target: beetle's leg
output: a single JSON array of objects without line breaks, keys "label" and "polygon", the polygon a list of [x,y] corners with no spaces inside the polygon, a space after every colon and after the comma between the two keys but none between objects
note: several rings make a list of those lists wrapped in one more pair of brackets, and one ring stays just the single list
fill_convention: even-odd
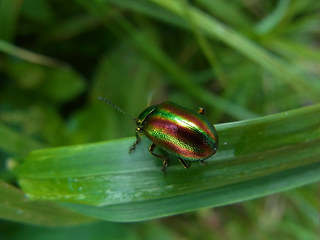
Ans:
[{"label": "beetle's leg", "polygon": [[182,164],[185,169],[188,169],[191,165],[190,161],[188,165],[185,161],[186,160],[184,160],[181,158],[179,158],[180,163]]},{"label": "beetle's leg", "polygon": [[135,136],[136,134],[136,140],[133,145],[129,148],[129,153],[130,153],[135,149],[136,145],[140,143],[141,139],[139,135],[139,132],[142,130],[139,126],[136,130]]},{"label": "beetle's leg", "polygon": [[163,160],[162,172],[165,172],[168,165],[168,158],[165,156],[157,154],[154,153],[154,151],[156,147],[157,146],[153,143],[152,143],[149,148],[150,153],[154,156],[155,156],[161,159],[162,160]]},{"label": "beetle's leg", "polygon": [[197,112],[198,112],[198,113],[203,115],[204,113],[204,108],[200,107],[199,108]]},{"label": "beetle's leg", "polygon": [[204,160],[200,160],[200,164],[205,166],[206,165],[206,161]]}]

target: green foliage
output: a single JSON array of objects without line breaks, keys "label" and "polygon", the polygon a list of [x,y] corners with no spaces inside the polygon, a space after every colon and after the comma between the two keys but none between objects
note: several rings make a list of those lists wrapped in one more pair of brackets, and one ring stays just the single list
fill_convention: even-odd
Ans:
[{"label": "green foliage", "polygon": [[320,111],[320,104],[312,107],[251,120],[217,125],[220,141],[219,153],[207,161],[207,166],[200,166],[194,163],[190,170],[183,171],[176,158],[176,164],[168,167],[168,172],[165,176],[160,172],[161,162],[156,160],[148,153],[146,144],[141,145],[134,154],[128,154],[128,147],[134,140],[133,138],[94,144],[39,150],[32,152],[15,171],[18,176],[20,185],[30,198],[36,199],[62,201],[105,207],[96,208],[80,206],[74,208],[91,216],[109,220],[124,221],[135,221],[175,214],[203,207],[224,205],[265,195],[320,180],[320,151],[319,147],[320,137],[320,124],[318,118]]},{"label": "green foliage", "polygon": [[[15,222],[1,221],[0,235],[10,239],[30,238],[35,239],[61,239],[77,235],[85,239],[109,235],[110,239],[271,239],[318,239],[316,229],[319,224],[317,191],[319,178],[319,95],[320,85],[319,16],[320,2],[292,0],[269,1],[179,0],[76,0],[72,1],[50,0],[0,0],[0,218]],[[133,140],[134,122],[98,100],[98,96],[106,97],[135,117],[148,105],[168,99],[191,109],[203,106],[209,119],[217,125],[220,141],[218,153],[209,160],[206,167],[195,164],[186,172],[173,157],[165,177],[160,171],[160,162],[147,152],[148,141],[145,137],[135,153],[128,155],[127,150]],[[76,227],[50,229],[20,225],[13,222],[52,226],[76,225],[98,219],[117,221],[136,221],[162,217],[186,212],[190,213],[131,225],[106,222]]]}]

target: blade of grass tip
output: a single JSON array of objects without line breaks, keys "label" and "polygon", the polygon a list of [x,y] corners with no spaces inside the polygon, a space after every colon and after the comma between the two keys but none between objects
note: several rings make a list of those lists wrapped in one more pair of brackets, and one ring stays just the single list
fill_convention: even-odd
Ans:
[{"label": "blade of grass tip", "polygon": [[40,225],[47,226],[65,226],[72,225],[81,224],[93,221],[93,219],[82,215],[66,208],[51,202],[32,201],[28,199],[23,192],[12,186],[0,180],[0,219],[8,220],[23,223]]},{"label": "blade of grass tip", "polygon": [[[247,38],[223,24],[217,21],[217,20],[196,8],[189,5],[189,13],[197,27],[210,36],[219,39],[228,45],[235,49],[267,70],[273,73],[307,99],[310,99],[318,101],[319,97],[320,86],[313,83],[309,83],[305,78],[301,69],[295,65],[291,65],[278,57],[277,57]],[[183,18],[185,18],[185,11],[179,2],[167,0],[149,0],[165,8]]]},{"label": "blade of grass tip", "polygon": [[154,61],[166,71],[170,77],[168,80],[171,80],[173,84],[178,86],[183,89],[191,95],[207,104],[215,109],[218,109],[223,112],[238,119],[246,119],[258,116],[248,110],[234,104],[212,93],[197,85],[192,79],[188,73],[183,70],[171,59],[162,51],[153,42],[147,35],[143,33],[139,33],[135,32],[134,28],[128,23],[123,20],[119,22],[121,27],[127,31],[130,35],[132,40],[135,42],[136,46],[146,54]]},{"label": "blade of grass tip", "polygon": [[50,67],[56,68],[60,68],[69,69],[70,67],[68,64],[52,58],[38,54],[32,52],[19,47],[17,47],[7,42],[0,39],[0,51],[1,51],[5,53],[16,57],[31,63],[37,64]]},{"label": "blade of grass tip", "polygon": [[255,28],[255,32],[259,35],[265,35],[271,32],[281,21],[286,15],[288,11],[290,6],[291,0],[280,0],[277,5],[273,12],[271,13],[263,19],[257,24]]}]

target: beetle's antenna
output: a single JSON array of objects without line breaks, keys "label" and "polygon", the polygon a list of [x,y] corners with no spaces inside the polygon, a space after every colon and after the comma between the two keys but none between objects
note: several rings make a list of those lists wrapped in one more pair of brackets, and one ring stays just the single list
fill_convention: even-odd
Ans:
[{"label": "beetle's antenna", "polygon": [[100,96],[99,95],[98,99],[105,102],[111,106],[116,110],[128,116],[135,121],[136,121],[136,118],[133,117],[129,114],[123,110],[115,104],[107,99]]}]

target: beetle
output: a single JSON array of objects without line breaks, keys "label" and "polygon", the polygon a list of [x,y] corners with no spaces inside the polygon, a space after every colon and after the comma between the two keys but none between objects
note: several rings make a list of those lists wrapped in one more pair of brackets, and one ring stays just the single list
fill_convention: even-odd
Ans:
[{"label": "beetle", "polygon": [[[203,115],[203,108],[199,108],[198,112],[191,110],[169,101],[166,101],[162,103],[148,107],[135,119],[136,123],[136,139],[132,146],[129,149],[129,153],[133,152],[138,144],[141,142],[140,134],[144,133],[152,142],[149,148],[149,152],[154,156],[161,159],[163,161],[162,170],[164,173],[168,165],[168,157],[154,153],[154,150],[158,147],[168,153],[178,158],[183,167],[186,169],[190,167],[191,162],[198,161],[203,162],[216,153],[218,146],[218,135],[214,125],[209,122]],[[109,101],[101,97],[98,98],[108,103],[118,110],[126,114],[124,111]]]}]

